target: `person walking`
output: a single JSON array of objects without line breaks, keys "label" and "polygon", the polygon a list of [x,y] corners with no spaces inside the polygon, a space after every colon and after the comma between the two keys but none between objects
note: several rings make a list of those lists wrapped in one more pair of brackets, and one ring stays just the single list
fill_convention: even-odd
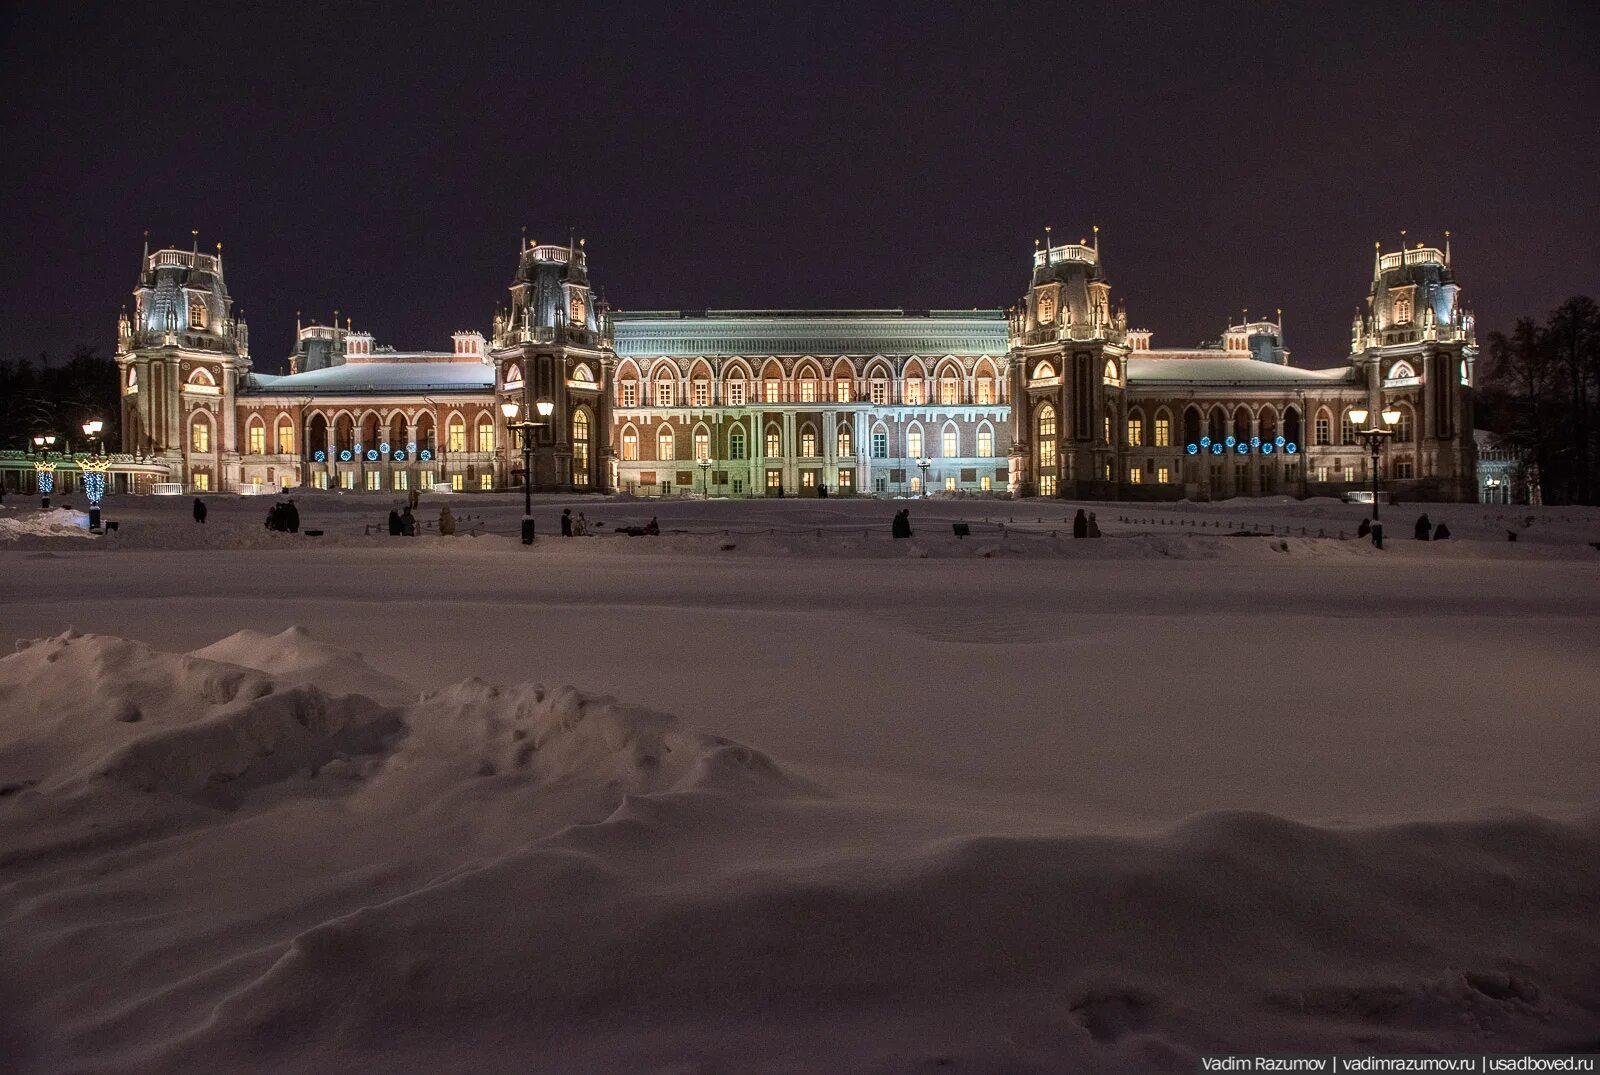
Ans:
[{"label": "person walking", "polygon": [[1089,537],[1088,528],[1088,518],[1084,509],[1079,508],[1075,515],[1073,522],[1073,535],[1074,539],[1080,539]]},{"label": "person walking", "polygon": [[590,530],[585,513],[580,511],[574,524],[574,536],[590,536]]},{"label": "person walking", "polygon": [[391,508],[388,517],[388,530],[390,536],[400,536],[402,532],[402,520],[397,504]]},{"label": "person walking", "polygon": [[195,496],[193,504],[193,517],[195,522],[201,524],[205,524],[207,513],[207,506],[201,498]]},{"label": "person walking", "polygon": [[891,529],[892,538],[898,540],[908,536],[906,518],[906,511],[903,509],[896,512],[892,520]]},{"label": "person walking", "polygon": [[416,521],[410,507],[408,505],[403,511],[400,516],[402,536],[412,537],[416,535]]},{"label": "person walking", "polygon": [[1088,518],[1087,525],[1087,536],[1090,538],[1100,538],[1102,535],[1097,523],[1096,514],[1090,511]]},{"label": "person walking", "polygon": [[416,489],[411,489],[408,494],[408,500],[409,506],[413,511],[418,508],[420,500],[420,490]]},{"label": "person walking", "polygon": [[1429,518],[1425,512],[1416,521],[1414,528],[1414,536],[1415,540],[1424,541],[1430,540],[1432,527]]},{"label": "person walking", "polygon": [[294,499],[290,497],[285,505],[285,516],[289,531],[292,533],[298,533],[300,524],[299,513]]},{"label": "person walking", "polygon": [[573,521],[570,507],[563,510],[560,519],[560,536],[569,538],[573,536]]},{"label": "person walking", "polygon": [[455,519],[449,508],[448,503],[441,508],[439,523],[439,530],[440,534],[445,536],[454,535],[456,528]]}]

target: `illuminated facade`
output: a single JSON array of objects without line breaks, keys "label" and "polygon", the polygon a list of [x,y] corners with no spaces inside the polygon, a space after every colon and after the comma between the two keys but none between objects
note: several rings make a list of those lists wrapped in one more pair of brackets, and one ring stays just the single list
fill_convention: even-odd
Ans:
[{"label": "illuminated facade", "polygon": [[535,435],[535,489],[741,496],[902,495],[924,491],[1130,499],[1333,493],[1371,481],[1348,412],[1396,405],[1403,417],[1382,458],[1384,482],[1414,499],[1475,499],[1470,387],[1475,346],[1445,247],[1376,253],[1366,313],[1356,318],[1347,364],[1327,371],[1289,366],[1280,319],[1241,320],[1212,345],[1160,350],[1114,306],[1096,241],[1036,248],[1029,291],[1012,310],[613,312],[593,295],[583,245],[523,245],[506,306],[488,334],[457,331],[447,352],[398,352],[346,324],[299,326],[287,376],[251,372],[245,326],[232,316],[219,253],[148,251],[133,314],[119,326],[118,360],[124,384],[124,448],[165,466],[171,480],[195,489],[311,486],[388,492],[447,485],[460,491],[519,489],[525,477],[502,407],[551,400],[554,413]]}]

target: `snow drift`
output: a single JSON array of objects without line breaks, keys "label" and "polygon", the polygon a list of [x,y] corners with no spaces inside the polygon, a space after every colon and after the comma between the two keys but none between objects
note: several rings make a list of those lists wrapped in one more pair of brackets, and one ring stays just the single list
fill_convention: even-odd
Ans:
[{"label": "snow drift", "polygon": [[1518,815],[1332,830],[1254,813],[1211,813],[1147,836],[1097,834],[1071,821],[975,814],[903,783],[838,795],[750,747],[689,728],[673,717],[562,687],[465,681],[426,695],[293,628],[275,636],[246,631],[186,656],[76,632],[28,643],[0,662],[0,952],[0,1052],[15,1071],[917,1071],[1192,1070],[1198,1050],[1565,1050],[1595,1046],[1600,1016],[1600,818]]}]

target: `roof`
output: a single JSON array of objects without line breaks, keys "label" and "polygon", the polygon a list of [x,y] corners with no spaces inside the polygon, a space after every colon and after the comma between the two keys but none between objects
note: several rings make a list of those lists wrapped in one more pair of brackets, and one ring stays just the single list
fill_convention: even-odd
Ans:
[{"label": "roof", "polygon": [[1304,369],[1241,357],[1223,358],[1151,358],[1134,356],[1127,359],[1128,377],[1131,386],[1167,384],[1205,386],[1249,386],[1278,387],[1298,385],[1322,387],[1341,382],[1354,383],[1349,366],[1323,370]]},{"label": "roof", "polygon": [[379,362],[346,363],[292,375],[251,374],[243,393],[289,393],[312,392],[321,394],[412,391],[442,393],[486,392],[492,388],[494,380],[493,368],[477,362]]},{"label": "roof", "polygon": [[808,311],[772,310],[715,310],[695,312],[653,311],[613,313],[614,346],[619,356],[700,355],[1002,355],[1008,350],[1008,327],[1004,314],[997,310],[907,312],[900,310]]}]

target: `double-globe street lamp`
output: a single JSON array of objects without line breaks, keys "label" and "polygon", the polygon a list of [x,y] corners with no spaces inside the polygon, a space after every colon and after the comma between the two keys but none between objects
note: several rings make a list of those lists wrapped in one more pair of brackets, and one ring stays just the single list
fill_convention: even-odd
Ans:
[{"label": "double-globe street lamp", "polygon": [[922,481],[922,498],[928,498],[928,488],[929,473],[931,468],[931,459],[926,457],[918,458],[917,465],[921,469]]},{"label": "double-globe street lamp", "polygon": [[48,510],[50,506],[50,495],[53,491],[56,463],[48,458],[54,452],[57,439],[56,434],[36,434],[32,439],[32,453],[36,474],[36,489],[41,499],[41,510]]},{"label": "double-globe street lamp", "polygon": [[702,476],[702,493],[703,497],[709,499],[709,486],[708,482],[710,469],[712,465],[712,460],[708,457],[703,456],[698,459],[697,463]]},{"label": "double-globe street lamp", "polygon": [[1362,441],[1370,452],[1373,497],[1372,502],[1372,520],[1379,521],[1379,471],[1382,448],[1389,437],[1393,436],[1401,417],[1400,411],[1391,405],[1373,417],[1381,420],[1381,425],[1376,422],[1371,428],[1359,428],[1368,420],[1369,412],[1366,408],[1353,408],[1350,412],[1350,419]]},{"label": "double-globe street lamp", "polygon": [[110,457],[104,450],[101,435],[105,424],[99,419],[92,419],[82,424],[83,431],[90,444],[90,452],[86,457],[80,458],[79,465],[83,474],[84,490],[90,504],[90,529],[96,531],[101,530],[101,502],[107,490]]},{"label": "double-globe street lamp", "polygon": [[519,437],[523,459],[523,481],[525,496],[525,512],[522,520],[521,533],[522,544],[532,544],[534,539],[534,524],[531,513],[531,496],[533,477],[532,463],[534,430],[550,424],[549,419],[554,409],[554,403],[547,399],[540,399],[534,404],[541,420],[535,421],[525,416],[521,422],[516,420],[522,412],[522,405],[512,399],[501,403],[501,409],[509,429],[515,431]]}]

